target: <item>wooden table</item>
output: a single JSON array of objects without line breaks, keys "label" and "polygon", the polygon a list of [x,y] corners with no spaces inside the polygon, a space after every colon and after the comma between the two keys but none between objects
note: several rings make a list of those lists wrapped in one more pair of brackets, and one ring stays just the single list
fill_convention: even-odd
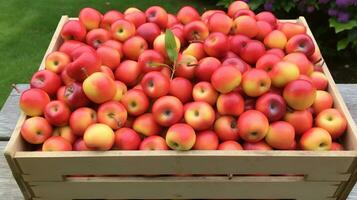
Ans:
[{"label": "wooden table", "polygon": [[[0,112],[0,150],[3,151],[10,136],[20,113],[18,106],[19,96],[21,94],[13,90],[7,100]],[[19,189],[3,156],[0,156],[0,199],[13,200],[18,200],[23,198]],[[357,84],[337,84],[338,88],[339,89],[350,112],[356,123],[357,119]],[[347,200],[357,200],[357,185],[356,185]],[[28,84],[18,84],[17,86],[20,92],[28,88]]]}]

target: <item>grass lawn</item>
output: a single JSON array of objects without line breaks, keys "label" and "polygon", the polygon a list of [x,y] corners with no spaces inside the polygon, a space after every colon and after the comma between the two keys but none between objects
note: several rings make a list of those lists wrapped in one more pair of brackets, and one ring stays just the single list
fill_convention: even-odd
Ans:
[{"label": "grass lawn", "polygon": [[152,5],[161,5],[171,13],[176,13],[179,8],[185,5],[192,5],[201,12],[205,9],[213,9],[216,1],[208,0],[203,1],[195,0],[105,0],[48,0],[0,0],[0,6],[0,76],[0,109],[11,90],[11,84],[16,83],[26,83],[30,81],[31,76],[38,68],[59,20],[61,15],[77,16],[81,8],[89,6],[97,9],[103,12],[113,9],[124,11],[126,8],[135,6],[143,10]]}]

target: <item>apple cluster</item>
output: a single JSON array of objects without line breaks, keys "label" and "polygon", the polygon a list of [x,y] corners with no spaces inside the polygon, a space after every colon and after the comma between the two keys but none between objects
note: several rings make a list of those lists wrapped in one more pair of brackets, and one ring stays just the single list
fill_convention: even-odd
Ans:
[{"label": "apple cluster", "polygon": [[[333,96],[327,91],[328,81],[320,66],[315,65],[321,56],[312,39],[306,33],[306,27],[299,23],[278,21],[272,13],[266,11],[255,14],[244,1],[235,1],[229,7],[227,12],[219,10],[209,10],[200,15],[193,7],[187,6],[180,9],[176,15],[167,13],[161,6],[151,6],[144,12],[136,8],[128,8],[124,13],[114,10],[108,11],[104,15],[92,8],[84,8],[80,11],[78,20],[72,19],[65,23],[61,31],[63,41],[58,50],[51,53],[46,57],[44,69],[35,73],[30,81],[31,88],[23,92],[20,99],[20,107],[28,117],[21,127],[21,134],[24,140],[34,145],[36,150],[49,151],[126,150],[283,150],[344,150],[339,140],[346,130],[347,123],[343,114],[333,107]],[[178,53],[176,58],[168,49],[169,46]],[[172,40],[170,44],[168,32],[172,34]]]}]

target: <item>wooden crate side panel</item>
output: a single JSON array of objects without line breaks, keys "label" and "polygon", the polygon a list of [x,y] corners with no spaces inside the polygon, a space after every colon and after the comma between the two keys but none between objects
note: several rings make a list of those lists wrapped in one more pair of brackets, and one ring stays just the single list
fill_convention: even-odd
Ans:
[{"label": "wooden crate side panel", "polygon": [[[324,61],[322,67],[324,73],[329,81],[328,90],[332,95],[334,100],[334,107],[341,111],[344,115],[347,120],[348,124],[346,134],[344,138],[344,145],[347,149],[352,150],[357,150],[357,128],[355,123],[338,89],[328,68],[326,63]],[[341,184],[335,195],[340,198],[337,199],[341,200],[346,199],[353,188],[353,187],[357,181],[357,159],[355,159],[349,170],[352,175],[350,179],[342,184]],[[317,43],[309,27],[306,32],[312,38],[316,48],[320,51]],[[298,20],[302,23],[308,28],[308,23],[304,17],[300,17]],[[324,60],[323,58],[322,56],[322,60]]]},{"label": "wooden crate side panel", "polygon": [[[234,177],[230,180],[225,177],[161,177],[157,178],[101,178],[77,179],[65,182],[36,182],[31,185],[37,199],[51,199],[60,195],[65,199],[265,199],[296,199],[300,200],[315,199],[333,199],[332,195],[337,188],[336,182],[306,182],[300,177]],[[72,191],[70,192],[62,192],[64,191]]]},{"label": "wooden crate side panel", "polygon": [[[28,190],[30,189],[25,182],[22,177],[22,173],[21,166],[18,165],[14,159],[15,152],[23,151],[27,146],[25,142],[22,138],[20,133],[21,127],[27,116],[22,112],[20,116],[13,132],[4,152],[4,155],[7,161],[15,179],[21,190],[23,194],[25,199],[31,199],[32,195],[32,191]],[[39,68],[40,70],[45,68],[45,59],[48,54],[58,49],[60,44],[63,42],[60,36],[60,32],[63,26],[68,20],[68,16],[62,16],[57,26],[48,48],[43,58]]]},{"label": "wooden crate side panel", "polygon": [[[91,174],[99,175],[112,174],[132,175],[155,174],[209,174],[213,175],[218,174],[297,174],[305,175],[307,180],[324,180],[328,181],[332,180],[343,181],[348,180],[350,176],[347,172],[353,161],[355,156],[354,152],[339,152],[339,154],[334,156],[325,152],[296,152],[294,157],[287,151],[272,152],[262,151],[249,152],[241,151],[192,151],[186,152],[164,151],[153,151],[149,152],[141,151],[111,151],[107,152],[64,152],[60,153],[50,152],[18,152],[15,157],[23,171],[25,180],[30,181],[58,181],[62,180],[64,175]],[[37,166],[46,166],[46,171]]]}]

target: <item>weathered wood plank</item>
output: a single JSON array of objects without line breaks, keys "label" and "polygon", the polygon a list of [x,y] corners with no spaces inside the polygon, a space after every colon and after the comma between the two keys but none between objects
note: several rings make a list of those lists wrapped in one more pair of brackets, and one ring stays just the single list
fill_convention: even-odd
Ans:
[{"label": "weathered wood plank", "polygon": [[18,120],[20,114],[20,110],[18,105],[19,103],[19,99],[21,92],[29,88],[29,84],[18,84],[16,85],[19,91],[16,91],[14,88],[11,92],[8,98],[2,108],[0,112],[0,140],[6,141],[9,140],[11,134]]},{"label": "weathered wood plank", "polygon": [[[16,183],[16,182],[13,177],[6,161],[4,157],[0,155],[0,199],[14,200],[18,200],[23,199],[23,197],[19,188]],[[7,141],[0,141],[0,151],[2,152],[4,149],[7,143]]]}]

